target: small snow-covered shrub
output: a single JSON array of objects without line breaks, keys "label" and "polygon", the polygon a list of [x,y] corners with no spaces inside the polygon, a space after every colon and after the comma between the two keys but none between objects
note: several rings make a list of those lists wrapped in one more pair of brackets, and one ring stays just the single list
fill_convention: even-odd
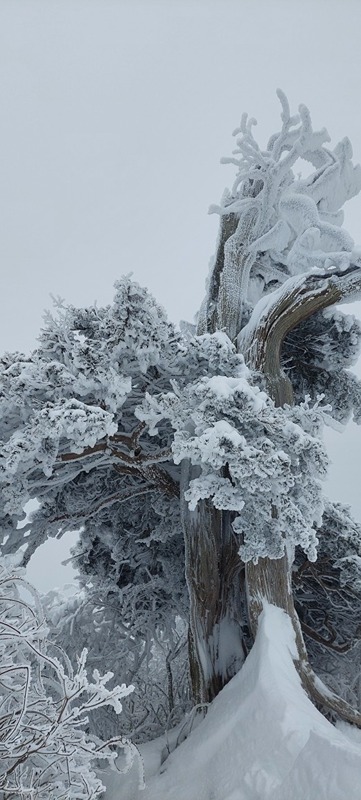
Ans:
[{"label": "small snow-covered shrub", "polygon": [[23,578],[23,570],[18,569],[13,558],[6,557],[0,560],[0,782],[2,800],[96,800],[105,789],[95,771],[101,760],[113,767],[120,747],[124,749],[127,763],[132,760],[135,748],[129,741],[121,737],[105,742],[85,732],[89,713],[103,706],[111,706],[118,715],[122,711],[121,699],[132,691],[134,687],[122,685],[108,690],[107,685],[113,673],[101,674],[95,669],[90,679],[87,674],[86,665],[87,651],[83,650],[74,670],[66,652],[46,639],[48,633],[37,591]]},{"label": "small snow-covered shrub", "polygon": [[[142,630],[136,627],[136,619],[131,626],[124,624],[126,605],[120,604],[115,596],[110,597],[85,587],[71,595],[56,589],[41,598],[50,631],[50,639],[68,652],[79,651],[83,648],[89,649],[87,664],[89,671],[103,663],[114,673],[113,682],[134,685],[134,691],[124,699],[120,723],[122,732],[134,742],[139,743],[155,738],[180,721],[192,705],[190,694],[187,654],[187,624],[179,617],[175,620],[173,628],[156,630],[156,637],[150,634],[146,639]],[[116,737],[119,732],[119,719],[112,708],[104,706],[92,713],[87,730],[102,738]]]}]

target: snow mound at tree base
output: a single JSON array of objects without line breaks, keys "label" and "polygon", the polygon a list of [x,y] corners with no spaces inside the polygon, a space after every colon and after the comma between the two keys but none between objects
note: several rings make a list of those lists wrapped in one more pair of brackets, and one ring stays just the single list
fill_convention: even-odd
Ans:
[{"label": "snow mound at tree base", "polygon": [[140,798],[144,800],[292,800],[361,800],[361,733],[346,725],[338,730],[320,714],[310,701],[303,690],[292,660],[294,652],[294,635],[290,621],[284,612],[268,604],[262,615],[255,644],[242,669],[214,701],[205,719],[167,760],[156,775],[147,778],[147,745],[144,750],[147,783],[145,791],[131,790],[128,776],[128,791],[123,792],[122,781],[118,785],[118,792],[111,797],[124,800]]}]

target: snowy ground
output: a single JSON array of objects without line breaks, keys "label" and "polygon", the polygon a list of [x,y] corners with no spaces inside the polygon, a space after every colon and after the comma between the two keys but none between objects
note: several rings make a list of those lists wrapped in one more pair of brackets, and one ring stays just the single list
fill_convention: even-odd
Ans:
[{"label": "snowy ground", "polygon": [[304,693],[292,661],[294,641],[291,625],[283,612],[268,605],[263,613],[256,642],[242,670],[224,689],[211,706],[206,717],[160,767],[161,752],[164,747],[164,740],[151,743],[142,748],[145,767],[146,788],[139,791],[139,771],[135,764],[125,777],[112,773],[107,780],[106,800],[361,800],[361,732],[346,725],[336,729],[315,708]]}]

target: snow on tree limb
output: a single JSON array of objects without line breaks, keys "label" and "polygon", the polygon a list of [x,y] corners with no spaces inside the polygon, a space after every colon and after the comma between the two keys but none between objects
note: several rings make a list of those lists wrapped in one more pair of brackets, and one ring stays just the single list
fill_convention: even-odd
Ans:
[{"label": "snow on tree limb", "polygon": [[[259,298],[259,284],[267,272],[279,282],[285,281],[289,276],[332,265],[343,268],[349,266],[353,258],[353,239],[340,227],[343,219],[340,210],[345,201],[357,194],[361,187],[361,168],[352,164],[352,149],[348,139],[342,140],[332,151],[325,147],[329,137],[325,128],[318,132],[313,131],[309,112],[306,106],[300,105],[298,115],[291,117],[287,100],[283,92],[277,91],[282,107],[282,131],[271,138],[266,150],[261,150],[253,135],[255,121],[244,115],[240,127],[234,133],[238,137],[234,158],[222,160],[238,166],[238,173],[231,191],[224,194],[221,206],[211,208],[221,215],[221,232],[217,253],[210,277],[208,294],[203,307],[199,330],[226,329],[233,342],[242,324],[242,310]],[[300,160],[311,163],[317,170],[304,179],[292,171]]]},{"label": "snow on tree limb", "polygon": [[293,328],[316,312],[337,303],[350,302],[361,297],[361,266],[353,264],[341,271],[336,268],[329,268],[323,271],[319,270],[289,279],[278,289],[259,301],[254,310],[248,323],[242,330],[238,338],[238,349],[244,353],[246,360],[254,369],[262,371],[266,375],[273,397],[278,405],[293,402],[292,385],[281,368],[281,348],[286,336]]},{"label": "snow on tree limb", "polygon": [[13,559],[5,558],[0,561],[0,675],[2,699],[0,713],[1,740],[0,745],[0,781],[4,797],[16,797],[20,800],[50,798],[66,800],[96,800],[105,789],[94,771],[99,759],[114,767],[119,748],[125,751],[129,767],[136,753],[136,748],[122,736],[110,741],[103,741],[84,732],[90,713],[103,706],[111,706],[118,715],[122,710],[122,701],[135,687],[122,685],[110,689],[106,686],[114,675],[110,671],[102,676],[98,670],[94,670],[92,679],[88,677],[86,667],[87,653],[84,649],[77,661],[77,667],[74,671],[68,656],[59,647],[53,648],[47,637],[48,631],[37,592],[26,581],[21,571],[12,563]]}]

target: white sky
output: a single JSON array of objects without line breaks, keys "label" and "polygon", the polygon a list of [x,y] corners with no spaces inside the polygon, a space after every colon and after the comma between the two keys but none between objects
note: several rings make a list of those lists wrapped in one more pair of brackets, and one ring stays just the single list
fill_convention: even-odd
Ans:
[{"label": "white sky", "polygon": [[[353,141],[355,161],[361,161],[361,113],[359,100],[361,69],[361,2],[355,0],[177,0],[139,2],[133,0],[0,0],[0,254],[2,269],[0,332],[1,351],[34,348],[43,310],[51,305],[50,294],[58,295],[75,304],[106,303],[111,300],[113,283],[120,274],[131,272],[140,283],[148,285],[174,320],[192,318],[201,300],[209,258],[213,254],[218,220],[206,214],[210,203],[218,202],[225,186],[233,181],[232,167],[219,165],[220,157],[232,153],[232,134],[244,109],[258,119],[261,144],[279,125],[279,106],[274,90],[281,85],[295,110],[301,101],[309,106],[315,127],[326,125],[334,144],[346,134]],[[361,519],[358,479],[361,432],[354,428],[342,438],[335,433],[329,438],[334,465],[329,491],[352,505]],[[361,197],[350,202],[345,221],[351,234],[361,244]],[[56,562],[53,549],[46,559],[47,581],[54,581],[51,563]],[[43,554],[38,560],[41,573],[45,564]]]}]

